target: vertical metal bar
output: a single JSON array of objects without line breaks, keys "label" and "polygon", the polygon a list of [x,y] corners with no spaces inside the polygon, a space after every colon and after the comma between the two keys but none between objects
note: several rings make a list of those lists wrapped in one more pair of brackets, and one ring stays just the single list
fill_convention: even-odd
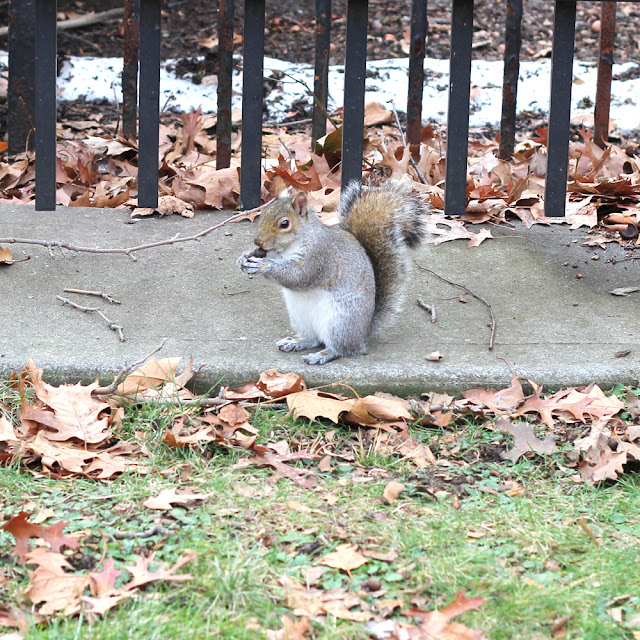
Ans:
[{"label": "vertical metal bar", "polygon": [[315,51],[314,94],[312,132],[312,148],[315,147],[315,142],[326,134],[326,115],[328,100],[328,75],[330,44],[332,0],[316,0]]},{"label": "vertical metal bar", "polygon": [[419,145],[421,139],[424,74],[424,61],[426,48],[425,44],[428,27],[427,16],[427,0],[413,0],[412,8],[408,86],[407,115],[407,137],[410,145]]},{"label": "vertical metal bar", "polygon": [[216,169],[229,168],[231,159],[232,120],[231,116],[232,108],[233,43],[234,31],[234,0],[219,0],[218,15],[218,38],[219,42],[218,57],[217,119],[216,126]]},{"label": "vertical metal bar", "polygon": [[257,207],[260,203],[261,185],[261,152],[262,148],[264,43],[265,13],[265,0],[245,0],[243,56],[242,130],[241,173],[241,205],[244,210]]},{"label": "vertical metal bar", "polygon": [[137,132],[138,73],[139,57],[139,0],[125,0],[124,5],[124,57],[122,77],[123,109],[123,134],[125,138],[136,138]]},{"label": "vertical metal bar", "polygon": [[35,46],[35,0],[12,0],[10,4],[8,49],[9,49],[8,106],[8,152],[10,156],[23,152],[28,148],[33,148],[34,109],[35,97],[34,74]]},{"label": "vertical metal bar", "polygon": [[451,27],[451,46],[448,115],[447,120],[446,176],[445,185],[445,214],[450,215],[460,215],[465,212],[466,202],[467,168],[470,86],[473,26],[473,0],[453,0]]},{"label": "vertical metal bar", "polygon": [[56,24],[57,0],[36,0],[35,74],[36,98],[35,106],[36,148],[36,192],[35,209],[39,211],[44,210],[55,210],[56,200],[56,120],[57,116],[56,97],[57,61]]},{"label": "vertical metal bar", "polygon": [[555,8],[551,70],[551,90],[549,115],[547,168],[545,190],[545,216],[564,217],[567,186],[568,158],[568,150],[570,130],[570,116],[576,9],[576,0],[556,0]]},{"label": "vertical metal bar", "polygon": [[505,160],[512,157],[515,143],[516,105],[521,45],[521,24],[523,11],[522,0],[507,0],[506,7],[505,42],[502,109],[499,154],[499,158]]},{"label": "vertical metal bar", "polygon": [[140,115],[138,153],[138,206],[155,208],[158,204],[158,171],[159,137],[160,48],[161,34],[160,28],[161,10],[161,0],[140,0],[140,51],[144,52],[140,60],[140,84],[139,111]]},{"label": "vertical metal bar", "polygon": [[616,18],[616,2],[603,2],[601,10],[601,21],[597,83],[594,119],[594,143],[604,149],[608,139],[612,73]]},{"label": "vertical metal bar", "polygon": [[364,105],[366,66],[366,44],[368,20],[368,0],[348,0],[345,66],[343,121],[342,160],[342,173],[341,184],[343,188],[353,180],[360,182],[362,177],[363,138],[364,134]]}]

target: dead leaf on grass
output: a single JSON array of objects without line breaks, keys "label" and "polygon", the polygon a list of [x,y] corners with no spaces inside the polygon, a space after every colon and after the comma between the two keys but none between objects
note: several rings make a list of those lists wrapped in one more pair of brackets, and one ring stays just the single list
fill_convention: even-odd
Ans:
[{"label": "dead leaf on grass", "polygon": [[500,417],[496,423],[496,428],[509,433],[515,438],[514,447],[508,451],[500,453],[502,457],[509,460],[514,463],[523,455],[531,451],[544,455],[550,455],[558,450],[552,435],[547,436],[544,440],[540,440],[535,434],[533,425],[526,423],[521,423],[513,424],[504,417]]},{"label": "dead leaf on grass", "polygon": [[172,487],[174,488],[162,490],[158,496],[148,498],[142,504],[146,507],[153,510],[171,510],[175,504],[186,506],[190,506],[199,501],[205,500],[207,496],[203,494],[197,494],[186,491],[182,493],[178,493],[179,489],[176,487]]},{"label": "dead leaf on grass", "polygon": [[319,560],[319,564],[349,572],[367,563],[368,559],[358,551],[357,545],[346,543],[339,545],[333,552],[325,556]]}]

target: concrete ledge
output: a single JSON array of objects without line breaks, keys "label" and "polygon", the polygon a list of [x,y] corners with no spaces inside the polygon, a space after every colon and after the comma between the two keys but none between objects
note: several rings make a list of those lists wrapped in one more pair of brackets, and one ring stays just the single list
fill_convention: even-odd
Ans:
[{"label": "concrete ledge", "polygon": [[[53,251],[38,246],[12,245],[14,256],[31,255],[31,261],[0,268],[0,376],[22,368],[30,358],[45,369],[45,378],[54,382],[100,379],[106,382],[124,366],[145,356],[166,336],[167,344],[159,356],[184,356],[203,366],[198,375],[198,389],[241,384],[269,368],[302,373],[310,386],[326,384],[345,378],[360,391],[382,390],[408,396],[431,390],[457,392],[477,386],[507,386],[513,369],[519,375],[550,388],[597,383],[603,386],[637,381],[640,370],[640,292],[625,298],[610,295],[611,288],[639,285],[639,265],[632,261],[611,264],[607,258],[622,258],[625,252],[613,243],[605,251],[582,246],[586,231],[571,231],[564,225],[493,229],[498,238],[468,250],[462,241],[426,246],[414,254],[417,261],[452,281],[464,284],[491,304],[497,321],[495,350],[488,352],[489,316],[486,307],[468,295],[466,304],[457,301],[461,291],[415,268],[404,310],[395,327],[370,345],[369,354],[314,367],[302,364],[301,355],[278,352],[273,343],[290,332],[286,312],[278,289],[260,277],[249,278],[236,267],[236,258],[252,244],[254,225],[244,222],[228,225],[195,242],[160,247],[138,253],[136,262],[127,256]],[[128,211],[75,208],[36,213],[31,206],[0,205],[0,236],[70,241],[80,245],[120,248],[198,232],[228,217],[228,213],[202,213],[190,220],[175,217],[144,219],[130,225]],[[124,326],[126,342],[121,343],[99,318],[61,305],[54,296],[63,294],[87,306],[101,306],[113,321]],[[62,293],[68,287],[106,291],[122,302],[119,306],[94,298]],[[435,325],[415,302],[417,296],[436,306],[438,319]],[[442,362],[428,362],[425,356],[434,351],[445,353]],[[626,358],[615,357],[622,350],[632,350]]]}]

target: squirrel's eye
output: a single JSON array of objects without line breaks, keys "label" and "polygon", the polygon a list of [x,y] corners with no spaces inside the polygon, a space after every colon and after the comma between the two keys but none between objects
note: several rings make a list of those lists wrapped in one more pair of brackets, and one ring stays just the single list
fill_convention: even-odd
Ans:
[{"label": "squirrel's eye", "polygon": [[289,219],[285,218],[280,221],[279,226],[282,229],[288,229],[290,225],[290,223]]}]

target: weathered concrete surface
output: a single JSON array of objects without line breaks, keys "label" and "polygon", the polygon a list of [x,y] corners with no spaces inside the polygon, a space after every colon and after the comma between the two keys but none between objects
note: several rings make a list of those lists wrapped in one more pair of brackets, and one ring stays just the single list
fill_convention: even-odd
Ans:
[{"label": "weathered concrete surface", "polygon": [[[197,241],[140,251],[135,262],[127,256],[52,251],[40,246],[12,245],[13,256],[31,255],[31,261],[0,268],[0,376],[23,367],[31,357],[52,381],[108,380],[126,364],[136,362],[167,337],[161,356],[194,356],[200,388],[241,384],[269,368],[304,373],[308,385],[320,385],[347,378],[359,390],[380,389],[407,395],[432,390],[460,391],[477,386],[507,385],[514,372],[549,388],[593,382],[606,386],[637,380],[640,369],[640,292],[621,298],[608,293],[613,288],[640,285],[640,264],[633,261],[611,264],[607,259],[624,257],[622,249],[612,245],[605,250],[582,247],[585,231],[571,231],[564,225],[494,229],[495,239],[469,250],[462,241],[427,246],[414,254],[417,261],[456,283],[462,283],[490,303],[497,321],[496,349],[489,353],[489,313],[485,306],[467,294],[465,305],[457,300],[461,291],[415,268],[404,310],[395,327],[371,345],[367,356],[339,360],[318,368],[302,364],[300,354],[278,352],[273,343],[289,333],[286,311],[278,290],[259,276],[251,279],[236,267],[236,256],[252,245],[253,224],[246,222],[227,225]],[[229,214],[203,213],[190,220],[174,217],[145,219],[130,225],[127,211],[74,208],[35,213],[32,207],[0,205],[0,238],[13,237],[69,241],[83,246],[121,248],[198,232],[224,219]],[[124,325],[124,343],[94,314],[85,314],[56,302],[56,294],[67,296],[86,306],[100,306],[115,323]],[[65,287],[105,291],[122,302],[119,306],[94,298],[63,293]],[[434,325],[415,301],[418,296],[437,307],[437,321]],[[440,350],[445,356],[441,362],[426,361],[427,354]],[[628,357],[614,357],[621,350],[632,350]]]}]

